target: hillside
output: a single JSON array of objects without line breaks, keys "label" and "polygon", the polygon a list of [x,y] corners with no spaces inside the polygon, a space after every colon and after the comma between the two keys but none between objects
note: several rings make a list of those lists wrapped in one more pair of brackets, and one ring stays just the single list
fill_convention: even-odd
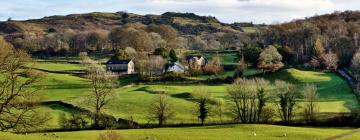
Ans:
[{"label": "hillside", "polygon": [[331,14],[321,15],[299,20],[295,20],[287,23],[269,26],[261,35],[257,36],[258,39],[256,43],[259,43],[265,45],[272,45],[277,44],[281,46],[287,46],[291,48],[293,52],[292,57],[287,59],[297,63],[307,63],[313,58],[318,58],[321,54],[315,51],[316,50],[315,46],[319,47],[326,52],[332,51],[332,52],[336,53],[339,58],[339,67],[345,67],[349,66],[354,53],[358,50],[360,38],[359,36],[360,32],[360,11],[346,11],[344,12],[335,12]]},{"label": "hillside", "polygon": [[168,12],[161,15],[141,15],[129,13],[122,12],[112,13],[105,13],[93,12],[95,13],[81,14],[73,14],[65,16],[55,16],[45,17],[41,19],[28,20],[24,21],[9,21],[0,23],[0,34],[7,36],[21,35],[27,32],[32,33],[38,35],[42,35],[46,34],[50,32],[61,32],[65,30],[85,31],[89,31],[94,29],[98,29],[109,30],[115,27],[119,27],[125,24],[130,23],[141,23],[146,25],[155,24],[161,24],[170,25],[176,29],[181,33],[186,34],[200,34],[204,32],[209,33],[228,30],[237,31],[242,31],[239,25],[235,26],[228,24],[222,23],[214,17],[206,16],[201,16],[191,13],[180,13]]}]

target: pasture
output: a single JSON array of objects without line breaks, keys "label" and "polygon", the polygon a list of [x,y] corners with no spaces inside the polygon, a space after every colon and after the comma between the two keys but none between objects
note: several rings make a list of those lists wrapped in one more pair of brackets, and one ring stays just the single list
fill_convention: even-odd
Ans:
[{"label": "pasture", "polygon": [[[302,127],[292,127],[282,126],[264,125],[243,124],[239,125],[227,125],[196,127],[167,128],[145,129],[119,130],[114,130],[126,140],[142,140],[146,139],[157,140],[185,140],[189,139],[194,140],[217,140],[226,138],[228,140],[237,140],[242,139],[261,140],[265,139],[268,140],[276,139],[287,140],[304,140],[302,139],[321,140],[333,136],[349,132],[355,129],[350,128],[324,128]],[[6,137],[6,140],[24,140],[22,139],[31,140],[54,140],[52,139],[61,140],[81,140],[85,139],[90,140],[96,140],[100,134],[105,133],[107,130],[93,130],[91,131],[60,132],[39,133],[24,135],[18,135],[4,132],[0,132],[0,137]],[[355,134],[349,138],[345,137],[344,139],[360,139],[359,135]]]},{"label": "pasture", "polygon": [[[149,110],[149,106],[158,95],[160,93],[167,93],[172,104],[173,109],[176,113],[175,117],[167,122],[172,124],[191,123],[198,123],[196,112],[197,105],[192,98],[192,93],[200,87],[206,88],[211,97],[214,99],[225,100],[224,108],[229,108],[232,103],[227,92],[227,84],[212,85],[188,83],[145,83],[131,84],[131,81],[126,81],[130,85],[122,86],[115,90],[115,95],[112,99],[111,103],[104,110],[107,114],[122,118],[128,119],[132,118],[136,121],[143,124],[156,122],[148,119]],[[308,71],[303,71],[295,69],[286,69],[265,77],[271,81],[278,79],[294,83],[300,91],[304,85],[311,82],[317,86],[320,97],[318,104],[319,106],[320,116],[330,117],[342,112],[348,112],[353,108],[357,106],[357,101],[350,88],[345,81],[333,73],[328,73]],[[44,101],[63,101],[83,108],[92,109],[86,102],[87,96],[91,91],[88,80],[70,73],[59,73],[47,72],[47,76],[44,78],[42,83],[45,87],[40,93]],[[84,65],[78,64],[40,62],[41,69],[49,71],[59,71],[80,70],[84,69]],[[45,106],[42,108],[54,116],[50,123],[51,128],[55,128],[58,121],[58,116],[64,113],[70,113],[69,109],[59,106]],[[215,113],[211,113],[206,122],[219,122],[220,118]],[[230,110],[224,110],[223,121],[232,121]],[[245,75],[250,75],[258,73],[257,69],[248,69]],[[202,81],[209,77],[197,77]],[[232,75],[231,70],[224,75]],[[301,101],[298,106],[300,111],[302,102]],[[277,107],[271,103],[267,105]]]}]

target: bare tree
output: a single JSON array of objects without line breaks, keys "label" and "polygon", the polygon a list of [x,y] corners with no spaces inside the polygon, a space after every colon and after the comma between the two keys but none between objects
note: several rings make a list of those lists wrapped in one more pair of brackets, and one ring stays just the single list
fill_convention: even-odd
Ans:
[{"label": "bare tree", "polygon": [[322,58],[324,56],[325,52],[325,48],[324,48],[322,40],[319,38],[317,38],[315,42],[314,49],[314,54],[316,58]]},{"label": "bare tree", "polygon": [[218,115],[220,122],[221,124],[223,120],[223,115],[225,107],[225,101],[221,99],[217,99],[215,103],[215,107],[213,112],[214,112]]},{"label": "bare tree", "polygon": [[31,57],[23,51],[15,49],[11,44],[7,42],[0,36],[0,103],[0,131],[20,131],[33,130],[41,127],[44,123],[50,119],[46,113],[37,112],[36,108],[38,103],[38,96],[39,86],[38,84],[43,73],[36,71],[32,69],[33,63]]},{"label": "bare tree", "polygon": [[358,80],[360,77],[360,50],[358,50],[354,55],[352,60],[351,69],[354,73]]},{"label": "bare tree", "polygon": [[318,96],[316,87],[317,86],[308,84],[304,87],[303,94],[303,95],[305,98],[306,103],[304,107],[303,113],[304,117],[304,120],[309,123],[314,123],[316,120],[316,114],[318,111],[318,107],[316,103],[318,100]]},{"label": "bare tree", "polygon": [[244,77],[244,73],[247,68],[247,63],[245,61],[244,55],[241,55],[240,62],[239,60],[235,75],[237,77]]},{"label": "bare tree", "polygon": [[315,71],[315,69],[320,67],[321,64],[320,63],[319,59],[318,59],[314,57],[313,57],[309,63],[313,68]]},{"label": "bare tree", "polygon": [[334,53],[330,51],[330,52],[324,55],[323,58],[324,62],[326,66],[326,69],[331,70],[335,70],[337,69],[339,60],[337,54]]},{"label": "bare tree", "polygon": [[296,98],[299,96],[296,91],[294,85],[286,82],[277,80],[276,82],[275,80],[275,87],[277,87],[276,93],[279,98],[279,114],[282,120],[286,123],[291,123],[294,115],[296,104],[297,106],[297,102]]},{"label": "bare tree", "polygon": [[88,67],[86,76],[90,81],[92,89],[92,93],[89,97],[89,101],[92,106],[94,109],[94,113],[95,113],[93,118],[94,120],[94,127],[97,128],[101,127],[100,124],[100,119],[102,115],[102,110],[109,102],[109,101],[113,95],[113,90],[116,86],[117,75],[113,73],[106,71],[104,68],[97,64],[97,62],[92,60],[89,57],[83,56],[83,61],[87,62],[89,66]]},{"label": "bare tree", "polygon": [[148,109],[149,114],[148,118],[151,120],[157,120],[158,122],[158,126],[160,127],[164,125],[162,124],[165,124],[167,120],[172,119],[170,118],[174,117],[175,113],[170,102],[168,98],[168,95],[164,94],[161,94],[157,96],[149,107],[149,111]]},{"label": "bare tree", "polygon": [[221,63],[221,59],[218,54],[217,56],[216,54],[216,56],[212,58],[212,59],[203,69],[204,73],[211,74],[215,74],[213,75],[217,76],[223,72],[224,71],[223,67]]},{"label": "bare tree", "polygon": [[229,94],[231,98],[234,103],[232,110],[235,116],[235,120],[242,123],[251,123],[259,121],[260,116],[266,104],[267,99],[266,101],[265,87],[268,82],[262,79],[237,79],[234,84],[233,84],[227,89]]}]

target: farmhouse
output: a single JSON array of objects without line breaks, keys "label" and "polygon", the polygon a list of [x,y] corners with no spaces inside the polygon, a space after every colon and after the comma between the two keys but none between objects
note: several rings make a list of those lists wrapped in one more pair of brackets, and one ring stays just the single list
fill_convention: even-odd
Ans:
[{"label": "farmhouse", "polygon": [[166,64],[166,71],[168,72],[183,73],[185,72],[185,68],[182,64],[177,61],[175,62],[170,62]]},{"label": "farmhouse", "polygon": [[193,61],[197,62],[199,66],[204,67],[207,63],[208,62],[207,59],[202,56],[198,55],[199,56],[186,56],[186,61],[189,65],[191,61],[192,63]]},{"label": "farmhouse", "polygon": [[110,71],[115,72],[127,74],[134,74],[135,72],[135,65],[133,61],[131,60],[110,60],[106,62],[106,69]]}]

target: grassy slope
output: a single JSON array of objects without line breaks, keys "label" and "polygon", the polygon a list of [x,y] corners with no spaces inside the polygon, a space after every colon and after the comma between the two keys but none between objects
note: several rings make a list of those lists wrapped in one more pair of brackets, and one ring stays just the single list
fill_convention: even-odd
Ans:
[{"label": "grassy slope", "polygon": [[[351,131],[353,129],[347,128],[307,128],[279,126],[265,125],[250,125],[244,124],[242,125],[212,126],[200,127],[169,128],[149,129],[118,130],[114,130],[122,135],[125,139],[130,140],[143,140],[147,137],[151,139],[164,140],[185,140],[189,139],[194,140],[214,140],[225,139],[230,140],[249,139],[260,140],[265,139],[269,140],[273,139],[294,140],[301,140],[305,139],[318,140],[326,138]],[[43,134],[17,135],[13,134],[0,132],[0,137],[9,140],[30,140],[47,139],[70,140],[81,140],[85,139],[90,140],[96,140],[99,134],[106,132],[104,131],[79,131],[75,132],[60,132],[55,134],[60,138],[55,138],[49,134],[46,136]],[[350,138],[353,139],[360,139],[359,135],[356,135]],[[254,131],[257,134],[254,137]],[[282,136],[286,133],[286,137]]]},{"label": "grassy slope", "polygon": [[[176,112],[176,117],[169,122],[174,123],[192,123],[198,121],[195,114],[193,116],[194,109],[196,105],[191,99],[189,94],[199,87],[200,85],[193,85],[156,84],[158,85],[135,85],[123,87],[116,90],[116,96],[111,103],[105,110],[108,113],[118,117],[127,118],[133,117],[134,120],[143,123],[147,123],[148,121],[146,114],[148,114],[148,107],[160,91],[164,91],[170,94],[170,99]],[[321,112],[326,113],[346,112],[357,104],[355,98],[346,82],[333,73],[326,73],[305,71],[301,71],[293,69],[288,69],[267,77],[271,80],[280,79],[294,83],[300,88],[307,82],[314,83],[318,86],[321,99],[319,103]],[[83,99],[89,92],[88,80],[67,74],[62,74],[48,73],[48,74],[44,81],[46,88],[41,93],[44,100],[48,101],[61,100],[79,105],[80,106],[89,108],[89,106],[85,104]],[[201,85],[207,88],[212,97],[229,100],[228,95],[226,91],[226,85],[217,85],[213,86],[207,85]],[[47,70],[51,69],[54,71],[66,71],[75,67],[82,69],[82,65],[72,64],[78,66],[64,66],[64,64],[54,63],[56,64],[42,64],[43,68]],[[55,125],[59,114],[68,112],[68,110],[59,108],[55,109],[50,107],[44,107],[44,109],[53,112],[55,121],[54,119],[50,125]],[[211,116],[207,121],[217,121],[219,120],[217,116]],[[256,70],[250,68],[249,73],[256,73]],[[224,120],[230,120],[230,116],[224,118]],[[231,101],[228,101],[228,106]]]},{"label": "grassy slope", "polygon": [[[106,111],[109,113],[119,117],[128,118],[131,116],[137,121],[143,123],[147,123],[146,113],[148,114],[147,109],[157,94],[164,91],[170,94],[170,99],[177,113],[175,118],[170,122],[175,123],[190,123],[197,122],[197,118],[191,112],[196,108],[196,104],[191,99],[190,94],[201,86],[205,87],[211,95],[213,97],[222,99],[227,101],[227,105],[230,105],[229,97],[226,90],[226,85],[217,85],[213,86],[209,85],[183,85],[161,84],[155,85],[136,85],[129,87],[124,87],[117,90],[117,96]],[[344,80],[332,73],[326,73],[305,71],[301,71],[294,69],[288,69],[280,72],[267,78],[273,81],[275,79],[281,79],[296,84],[300,91],[305,83],[313,83],[317,85],[319,89],[320,101],[318,102],[320,111],[325,117],[331,117],[331,114],[341,112],[348,112],[350,108],[353,108],[357,106],[357,102],[355,97],[352,93],[350,88]],[[73,102],[81,106],[83,100],[79,99],[73,100]],[[220,120],[215,116],[211,116],[208,121],[216,121]],[[228,116],[225,120],[230,118]]]},{"label": "grassy slope", "polygon": [[44,100],[46,101],[63,100],[68,100],[73,98],[77,98],[77,97],[86,95],[88,92],[89,85],[88,80],[68,74],[47,73],[42,82],[43,82],[42,85],[46,87],[44,89],[40,91]]},{"label": "grassy slope", "polygon": [[348,111],[352,108],[358,107],[357,101],[355,96],[346,81],[341,78],[333,73],[328,73],[308,71],[303,71],[295,69],[288,69],[267,77],[269,79],[273,81],[279,79],[287,81],[296,84],[299,90],[307,83],[315,84],[317,86],[320,100],[319,103],[321,113],[322,112],[341,112]]},{"label": "grassy slope", "polygon": [[36,67],[39,69],[44,70],[57,72],[66,71],[73,71],[84,70],[85,68],[80,64],[61,63],[45,62],[40,62],[42,63],[37,63]]}]

